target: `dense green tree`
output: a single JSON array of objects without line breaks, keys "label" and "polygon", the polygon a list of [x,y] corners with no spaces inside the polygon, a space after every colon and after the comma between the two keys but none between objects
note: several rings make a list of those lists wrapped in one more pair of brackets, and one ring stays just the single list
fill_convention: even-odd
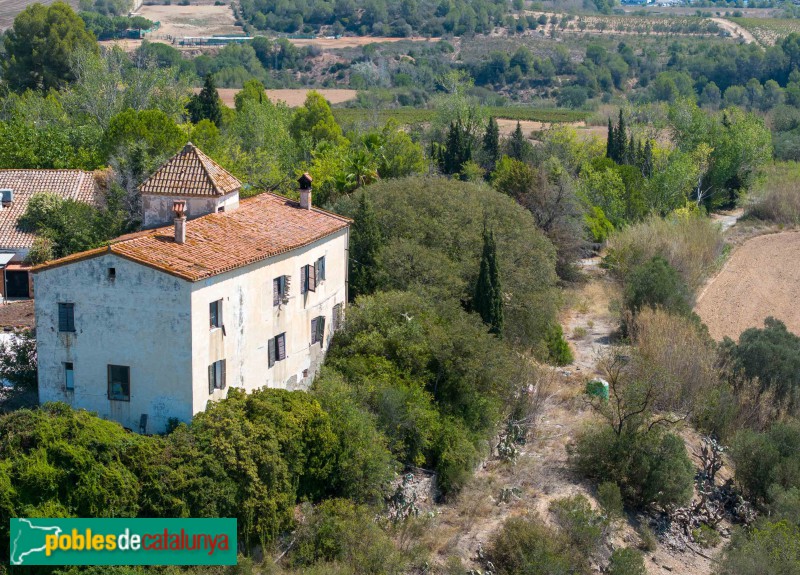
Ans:
[{"label": "dense green tree", "polygon": [[192,123],[197,123],[204,119],[209,120],[219,127],[222,120],[222,109],[223,105],[216,88],[213,74],[207,74],[204,81],[204,85],[199,93],[191,97],[187,107]]},{"label": "dense green tree", "polygon": [[377,257],[383,242],[372,204],[367,193],[362,193],[359,199],[358,208],[354,215],[354,222],[351,228],[351,235],[349,289],[349,294],[352,301],[359,296],[373,293],[378,286],[378,276]]},{"label": "dense green tree", "polygon": [[472,307],[489,327],[489,332],[502,337],[503,327],[503,295],[497,256],[497,249],[493,234],[491,230],[484,229],[483,240],[483,249],[478,276],[472,301]]},{"label": "dense green tree", "polygon": [[494,117],[490,117],[488,121],[482,142],[482,149],[484,157],[483,167],[488,174],[494,170],[499,157],[499,127]]},{"label": "dense green tree", "polygon": [[625,289],[624,300],[625,307],[632,312],[636,313],[645,306],[654,307],[661,307],[674,313],[685,314],[691,314],[690,293],[685,283],[676,270],[665,260],[659,256],[655,256],[648,262],[633,269],[628,278]]},{"label": "dense green tree", "polygon": [[530,145],[525,138],[519,121],[518,121],[515,129],[507,144],[508,156],[519,161],[523,161],[526,159],[528,150]]},{"label": "dense green tree", "polygon": [[464,165],[472,160],[473,147],[472,146],[472,136],[467,126],[459,119],[450,124],[444,144],[434,144],[435,155],[439,165],[440,170],[447,175],[460,174]]},{"label": "dense green tree", "polygon": [[35,334],[30,330],[25,330],[9,341],[0,343],[0,380],[4,380],[9,383],[17,390],[37,390],[37,359]]},{"label": "dense green tree", "polygon": [[16,17],[12,26],[4,36],[5,57],[1,61],[5,81],[11,89],[19,91],[30,89],[47,91],[52,88],[58,89],[74,79],[70,66],[71,53],[81,49],[97,52],[98,48],[95,40],[91,33],[86,30],[83,20],[65,2],[56,2],[49,6],[37,3],[29,6]]},{"label": "dense green tree", "polygon": [[290,126],[290,132],[298,142],[307,139],[312,147],[324,142],[339,144],[345,141],[341,128],[337,123],[325,98],[318,92],[312,90],[307,95],[304,105],[296,110]]}]

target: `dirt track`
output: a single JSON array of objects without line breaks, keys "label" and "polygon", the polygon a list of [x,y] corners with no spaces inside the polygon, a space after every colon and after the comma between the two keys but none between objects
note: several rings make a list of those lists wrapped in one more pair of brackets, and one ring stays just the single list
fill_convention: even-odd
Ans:
[{"label": "dirt track", "polygon": [[756,43],[757,41],[755,37],[747,30],[738,24],[722,18],[711,18],[711,20],[718,24],[722,28],[730,33],[735,38],[741,38],[746,43]]},{"label": "dirt track", "polygon": [[755,237],[736,249],[720,273],[708,284],[699,297],[695,310],[707,325],[711,336],[720,341],[725,335],[737,339],[741,332],[750,327],[763,327],[763,320],[770,315],[782,320],[790,331],[800,334],[800,251],[800,232],[794,231]]}]

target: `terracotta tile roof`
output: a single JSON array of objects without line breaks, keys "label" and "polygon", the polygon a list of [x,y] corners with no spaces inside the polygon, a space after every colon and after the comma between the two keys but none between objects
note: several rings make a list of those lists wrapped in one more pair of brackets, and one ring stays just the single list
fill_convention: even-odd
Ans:
[{"label": "terracotta tile roof", "polygon": [[30,199],[35,193],[50,192],[62,197],[96,205],[99,199],[97,195],[97,186],[93,174],[79,170],[0,170],[0,189],[12,189],[14,194],[13,202],[0,210],[0,249],[25,249],[31,246],[35,238],[34,233],[20,229],[18,225],[19,218],[25,213]]},{"label": "terracotta tile roof", "polygon": [[142,194],[209,196],[221,196],[241,189],[241,183],[232,175],[206,155],[190,142],[179,152],[167,161],[142,184],[139,189]]},{"label": "terracotta tile roof", "polygon": [[117,238],[107,246],[65,257],[33,268],[35,272],[67,264],[110,252],[139,263],[191,281],[197,281],[259,261],[312,243],[350,225],[351,220],[316,208],[309,210],[300,208],[298,203],[278,195],[264,193],[253,198],[242,200],[238,208],[230,211],[208,215],[186,222],[186,242],[182,245],[174,242],[174,226],[144,231]]}]

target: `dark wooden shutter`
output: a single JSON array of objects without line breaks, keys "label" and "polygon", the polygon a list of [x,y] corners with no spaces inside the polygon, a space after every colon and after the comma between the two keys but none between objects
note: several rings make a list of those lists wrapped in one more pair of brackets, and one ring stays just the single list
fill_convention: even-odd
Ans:
[{"label": "dark wooden shutter", "polygon": [[317,341],[318,341],[324,344],[325,316],[319,316],[317,323],[317,331],[318,329]]},{"label": "dark wooden shutter", "polygon": [[308,276],[307,287],[308,291],[315,292],[317,285],[317,275],[316,271],[317,267],[317,262],[312,266],[307,266],[309,277]]},{"label": "dark wooden shutter", "polygon": [[318,333],[317,328],[318,330],[318,318],[313,318],[311,322],[311,341],[312,345],[318,341],[319,341],[317,337]]},{"label": "dark wooden shutter", "polygon": [[224,358],[220,363],[220,369],[221,373],[220,382],[220,389],[225,389],[226,387],[226,361]]},{"label": "dark wooden shutter", "polygon": [[323,256],[318,260],[319,262],[319,268],[318,279],[319,281],[323,281],[326,279],[325,274],[325,257]]},{"label": "dark wooden shutter", "polygon": [[58,303],[58,315],[59,331],[66,332],[75,332],[74,321],[74,304],[70,303]]},{"label": "dark wooden shutter", "polygon": [[284,360],[286,356],[285,341],[285,334],[280,334],[282,335],[277,336],[276,347],[277,347],[276,354],[278,360]]},{"label": "dark wooden shutter", "polygon": [[280,301],[280,278],[275,278],[273,281],[273,306],[279,305]]},{"label": "dark wooden shutter", "polygon": [[208,372],[208,376],[209,394],[213,394],[214,390],[214,365],[213,362],[210,366],[209,364]]},{"label": "dark wooden shutter", "polygon": [[271,367],[275,364],[276,358],[276,338],[271,338],[268,342],[268,366]]}]

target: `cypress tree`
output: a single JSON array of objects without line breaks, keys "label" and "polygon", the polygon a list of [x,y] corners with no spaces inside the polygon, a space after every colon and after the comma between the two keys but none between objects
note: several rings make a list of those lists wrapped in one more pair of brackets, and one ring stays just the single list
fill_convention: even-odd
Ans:
[{"label": "cypress tree", "polygon": [[492,232],[484,228],[483,239],[483,250],[478,278],[476,283],[473,304],[474,310],[479,313],[484,322],[490,327],[489,332],[502,337],[504,317],[503,319],[503,306],[502,295],[495,241]]},{"label": "cypress tree", "polygon": [[648,139],[645,144],[643,153],[642,170],[644,177],[648,178],[652,177],[653,165],[653,154],[651,141]]},{"label": "cypress tree", "polygon": [[482,144],[486,159],[486,165],[483,167],[489,172],[494,171],[499,154],[499,127],[494,117],[490,117],[487,125]]},{"label": "cypress tree", "polygon": [[619,114],[619,119],[617,129],[617,133],[615,138],[616,142],[616,156],[615,161],[620,164],[624,163],[626,156],[627,132],[621,108]]},{"label": "cypress tree", "polygon": [[608,119],[608,127],[607,144],[606,157],[613,160],[615,151],[615,131],[610,116]]},{"label": "cypress tree", "polygon": [[192,95],[187,106],[192,124],[197,123],[204,119],[208,119],[219,127],[222,117],[222,104],[215,85],[214,79],[212,74],[207,74],[205,78],[204,85],[199,94]]},{"label": "cypress tree", "polygon": [[631,135],[629,141],[626,151],[626,156],[624,159],[624,163],[627,165],[634,165],[636,162],[636,146],[633,135]]},{"label": "cypress tree", "polygon": [[509,156],[519,161],[523,161],[525,155],[526,143],[522,129],[519,120],[509,143]]},{"label": "cypress tree", "polygon": [[472,158],[472,144],[470,136],[467,132],[460,119],[451,123],[447,136],[446,143],[440,153],[438,160],[441,171],[445,174],[456,174],[460,172],[464,163],[469,162]]},{"label": "cypress tree", "polygon": [[377,277],[376,272],[378,268],[377,259],[378,253],[382,244],[382,238],[375,213],[366,193],[362,193],[351,230],[350,254],[349,296],[352,302],[358,295],[367,295],[374,292],[377,288]]}]

